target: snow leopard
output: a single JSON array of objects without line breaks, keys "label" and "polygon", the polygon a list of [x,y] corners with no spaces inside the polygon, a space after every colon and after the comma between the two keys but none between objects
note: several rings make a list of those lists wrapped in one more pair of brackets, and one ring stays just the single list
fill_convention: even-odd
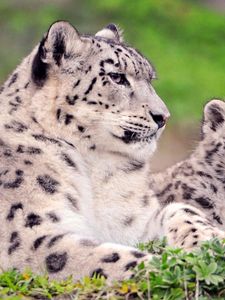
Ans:
[{"label": "snow leopard", "polygon": [[[69,22],[59,21],[51,25],[40,42],[13,72],[0,90],[0,160],[0,218],[1,222],[0,233],[0,265],[2,270],[15,268],[21,271],[28,267],[33,271],[39,273],[47,272],[50,278],[63,279],[71,275],[75,281],[85,276],[104,276],[108,281],[128,278],[133,275],[133,268],[141,262],[150,260],[152,255],[137,250],[136,244],[166,235],[172,221],[177,226],[184,226],[189,208],[187,204],[177,204],[176,207],[163,206],[149,187],[149,158],[155,150],[159,138],[164,129],[170,114],[165,104],[156,93],[151,82],[156,76],[155,70],[150,62],[136,50],[123,42],[121,33],[115,24],[110,24],[94,35],[81,35]],[[175,238],[170,244],[177,245]]]}]

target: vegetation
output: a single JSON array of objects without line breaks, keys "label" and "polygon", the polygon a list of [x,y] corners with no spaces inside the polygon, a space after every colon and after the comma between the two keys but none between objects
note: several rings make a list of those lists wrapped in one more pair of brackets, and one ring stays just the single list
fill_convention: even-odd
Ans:
[{"label": "vegetation", "polygon": [[5,299],[18,300],[35,298],[40,299],[75,299],[82,300],[93,299],[109,300],[124,299],[141,300],[146,299],[159,300],[200,299],[198,300],[217,299],[225,299],[225,241],[212,240],[203,244],[201,248],[192,253],[187,253],[180,249],[172,249],[165,246],[165,241],[157,241],[146,244],[139,245],[140,248],[156,255],[148,265],[140,264],[135,270],[135,276],[130,280],[115,283],[107,286],[104,278],[96,277],[92,279],[87,277],[74,284],[70,277],[65,281],[60,282],[48,280],[48,276],[41,276],[35,275],[28,271],[22,274],[14,270],[0,274],[0,298]]},{"label": "vegetation", "polygon": [[170,0],[143,0],[139,1],[115,0],[109,0],[105,1],[97,0],[84,1],[80,0],[61,0],[47,1],[25,0],[1,0],[0,5],[1,43],[0,54],[1,67],[0,72],[0,80],[1,82],[27,52],[36,44],[52,22],[58,19],[65,19],[70,21],[82,32],[94,32],[110,22],[114,22],[120,25],[124,30],[126,41],[134,45],[153,61],[158,73],[159,80],[154,83],[158,92],[169,106],[174,122],[187,120],[200,119],[203,103],[213,97],[225,98],[224,70],[225,66],[225,45],[224,41],[225,31],[225,20],[224,15],[214,12],[200,5],[198,1]]}]

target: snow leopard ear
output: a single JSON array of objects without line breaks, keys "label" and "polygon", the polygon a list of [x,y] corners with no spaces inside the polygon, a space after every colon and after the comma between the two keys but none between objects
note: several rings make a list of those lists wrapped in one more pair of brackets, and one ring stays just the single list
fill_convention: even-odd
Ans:
[{"label": "snow leopard ear", "polygon": [[77,51],[78,53],[81,44],[81,40],[77,31],[74,27],[67,22],[63,21],[59,21],[52,24],[49,29],[47,33],[44,37],[40,43],[36,54],[33,61],[32,70],[32,79],[38,86],[42,86],[47,78],[49,69],[54,66],[60,67],[63,56],[68,55]]},{"label": "snow leopard ear", "polygon": [[212,131],[216,132],[219,128],[221,128],[225,121],[225,101],[215,99],[210,101],[205,105],[204,110],[203,123],[202,128],[203,134],[208,133],[206,132]]},{"label": "snow leopard ear", "polygon": [[110,24],[108,25],[100,31],[95,34],[95,36],[103,37],[104,38],[113,40],[120,43],[124,41],[123,40],[122,31],[114,24]]}]

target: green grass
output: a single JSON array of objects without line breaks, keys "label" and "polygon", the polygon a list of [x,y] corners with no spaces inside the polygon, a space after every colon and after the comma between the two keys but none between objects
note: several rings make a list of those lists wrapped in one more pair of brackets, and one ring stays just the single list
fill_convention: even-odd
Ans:
[{"label": "green grass", "polygon": [[135,274],[134,279],[112,284],[108,286],[103,277],[91,279],[87,277],[74,284],[70,277],[65,281],[60,282],[48,280],[48,276],[38,276],[27,271],[22,274],[14,270],[0,274],[0,299],[7,299],[16,300],[36,298],[41,299],[78,299],[82,300],[93,299],[109,300],[120,299],[151,299],[155,300],[162,299],[166,300],[191,299],[197,299],[201,300],[212,299],[225,299],[225,241],[212,240],[204,243],[201,248],[192,253],[187,253],[180,249],[173,249],[165,246],[165,241],[158,241],[139,245],[140,249],[145,250],[156,255],[152,261],[147,265],[141,264],[135,269]]}]

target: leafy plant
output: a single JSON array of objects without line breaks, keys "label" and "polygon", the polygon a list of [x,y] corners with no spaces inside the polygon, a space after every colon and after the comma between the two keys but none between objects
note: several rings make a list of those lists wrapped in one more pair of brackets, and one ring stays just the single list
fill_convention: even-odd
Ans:
[{"label": "leafy plant", "polygon": [[110,286],[106,284],[104,277],[84,278],[78,282],[74,283],[71,276],[65,281],[50,281],[47,275],[42,276],[33,274],[31,271],[27,271],[22,274],[15,270],[8,271],[0,274],[0,298],[5,299],[16,300],[36,298],[41,299],[77,299],[82,300],[93,299],[109,300],[124,299],[141,300],[145,299],[160,300],[197,299],[201,300],[212,299],[225,299],[225,241],[219,241],[215,239],[214,240],[203,243],[201,249],[197,250],[192,253],[188,253],[180,249],[175,249],[166,246],[165,241],[156,241],[145,244],[141,244],[139,248],[155,254],[155,257],[147,264],[141,263],[135,270],[135,276],[131,279],[120,282],[116,282]]}]

